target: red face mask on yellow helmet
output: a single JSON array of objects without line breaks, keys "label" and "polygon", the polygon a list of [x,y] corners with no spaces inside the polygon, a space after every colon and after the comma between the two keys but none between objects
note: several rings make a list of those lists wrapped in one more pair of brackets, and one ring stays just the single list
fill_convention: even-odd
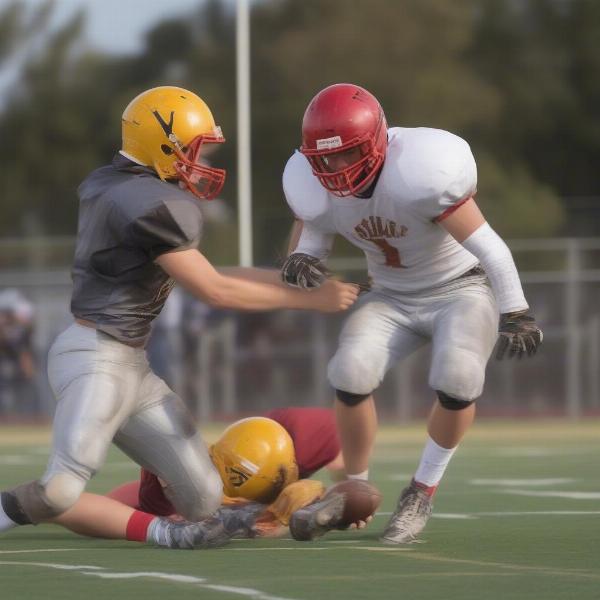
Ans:
[{"label": "red face mask on yellow helmet", "polygon": [[373,181],[384,162],[387,146],[387,123],[382,109],[376,98],[366,90],[358,86],[349,84],[335,84],[324,89],[315,96],[307,107],[303,120],[301,152],[306,156],[310,163],[314,174],[325,188],[333,194],[341,197],[353,195],[363,190]]},{"label": "red face mask on yellow helmet", "polygon": [[225,180],[225,170],[211,167],[204,160],[203,152],[208,144],[219,144],[225,141],[220,128],[216,125],[210,110],[203,100],[190,91],[175,86],[162,86],[145,91],[132,100],[125,110],[122,117],[122,154],[140,164],[152,167],[163,181],[176,179],[187,189],[199,198],[211,199],[219,195]]}]

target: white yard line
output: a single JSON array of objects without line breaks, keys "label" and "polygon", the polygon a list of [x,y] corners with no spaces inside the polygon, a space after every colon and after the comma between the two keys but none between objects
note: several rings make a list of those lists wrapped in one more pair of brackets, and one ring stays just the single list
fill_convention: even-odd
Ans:
[{"label": "white yard line", "polygon": [[74,571],[82,575],[98,577],[105,579],[125,580],[130,579],[157,579],[170,582],[186,583],[205,590],[208,589],[221,592],[236,594],[257,600],[292,600],[291,598],[276,596],[251,588],[209,583],[206,578],[177,574],[147,571],[139,572],[112,572],[103,567],[91,565],[74,565],[53,563],[10,561],[0,561],[0,566],[29,566],[50,569]]},{"label": "white yard line", "polygon": [[469,484],[474,485],[481,485],[485,486],[489,485],[494,486],[507,486],[511,487],[524,485],[525,486],[539,486],[560,485],[569,483],[573,483],[577,480],[570,478],[548,478],[526,479],[503,479],[482,478],[478,479],[473,479],[469,480]]},{"label": "white yard line", "polygon": [[546,511],[521,511],[499,512],[481,512],[476,514],[480,516],[492,516],[496,517],[513,516],[575,516],[596,515],[600,515],[600,511],[583,511],[555,510],[553,511],[550,510]]},{"label": "white yard line", "polygon": [[541,497],[558,498],[580,500],[596,500],[600,499],[600,492],[576,491],[562,491],[556,490],[538,491],[514,489],[504,489],[500,491],[507,494],[534,497]]},{"label": "white yard line", "polygon": [[600,580],[600,573],[583,570],[558,569],[554,567],[536,566],[490,561],[453,558],[418,552],[420,553],[407,554],[406,558],[427,562],[435,562],[462,565],[477,566],[492,568],[499,568],[507,571],[529,573],[546,574],[550,577],[555,576],[563,576],[586,579]]},{"label": "white yard line", "polygon": [[[290,547],[286,547],[268,548],[264,547],[248,548],[229,548],[233,551],[248,552],[275,551],[285,550],[290,551],[310,551],[314,552],[331,551],[339,552],[345,549],[365,551],[374,552],[409,552],[413,550],[405,546],[400,547],[394,546],[385,546],[383,545],[374,547],[370,546],[350,545],[341,547],[329,545],[336,542],[326,542],[328,546],[324,546],[298,545]],[[356,540],[351,540],[350,543],[356,544]]]},{"label": "white yard line", "polygon": [[543,458],[554,456],[577,456],[594,453],[596,451],[591,448],[564,448],[548,447],[516,446],[514,447],[505,447],[495,449],[493,453],[486,453],[485,456],[493,455],[507,457],[527,457],[534,458],[538,457]]},{"label": "white yard line", "polygon": [[76,551],[79,549],[71,548],[55,548],[51,549],[39,549],[17,550],[0,550],[0,554],[24,554],[34,553],[57,552],[67,552]]},{"label": "white yard line", "polygon": [[[523,516],[573,516],[600,515],[600,510],[596,511],[566,510],[548,510],[546,511],[482,511],[470,513],[433,513],[432,517],[440,519],[476,519],[480,517],[500,517]],[[375,517],[382,516],[392,516],[392,512],[383,511],[376,513]]]}]

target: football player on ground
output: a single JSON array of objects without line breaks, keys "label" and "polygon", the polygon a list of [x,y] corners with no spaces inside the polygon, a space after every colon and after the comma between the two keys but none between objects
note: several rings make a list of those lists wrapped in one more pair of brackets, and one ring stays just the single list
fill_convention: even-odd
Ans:
[{"label": "football player on ground", "polygon": [[57,517],[75,504],[89,480],[101,468],[112,441],[136,462],[165,481],[165,493],[180,515],[193,522],[211,516],[221,504],[222,482],[203,441],[181,399],[150,369],[144,349],[153,322],[176,281],[209,305],[240,310],[307,309],[331,312],[347,309],[355,300],[359,289],[354,285],[331,281],[315,292],[293,290],[281,282],[276,271],[238,268],[225,272],[217,271],[198,249],[203,225],[200,201],[215,197],[223,187],[225,171],[203,165],[202,156],[205,146],[225,142],[206,103],[194,93],[177,87],[156,87],[140,94],[126,108],[122,117],[123,146],[111,164],[93,171],[79,187],[79,223],[73,271],[73,291],[71,309],[76,321],[57,338],[49,352],[48,369],[50,383],[57,400],[52,451],[46,471],[40,479],[0,493],[0,533],[18,525],[36,524]]},{"label": "football player on ground", "polygon": [[[204,548],[226,543],[232,536],[278,536],[286,533],[291,514],[321,497],[325,488],[321,482],[309,479],[314,472],[326,467],[333,479],[343,478],[343,464],[333,411],[327,408],[298,408],[273,409],[263,417],[251,417],[230,425],[215,444],[210,447],[209,453],[223,481],[225,494],[223,505],[213,516],[199,524],[184,522],[165,493],[165,482],[146,469],[142,469],[141,479],[121,485],[106,496],[84,493],[73,507],[52,521],[82,535],[144,542],[175,548]],[[201,539],[196,533],[199,528],[204,534]]]},{"label": "football player on ground", "polygon": [[[336,391],[335,407],[344,459],[349,478],[367,479],[369,459],[377,427],[376,411],[372,393],[380,386],[387,369],[430,341],[433,349],[428,383],[437,396],[428,421],[428,439],[413,480],[402,492],[395,511],[383,533],[384,543],[409,543],[422,531],[431,513],[433,495],[454,452],[475,417],[475,401],[482,391],[486,365],[499,335],[497,358],[534,354],[543,336],[530,314],[511,253],[505,243],[488,224],[475,202],[477,175],[475,160],[466,141],[448,132],[429,128],[388,128],[382,108],[376,98],[360,86],[338,83],[319,92],[308,105],[302,124],[302,147],[290,157],[283,175],[284,193],[297,220],[293,231],[294,247],[282,270],[282,279],[294,287],[316,288],[328,279],[324,263],[337,233],[365,252],[373,286],[370,292],[361,297],[341,332],[338,349],[328,366],[328,379]],[[301,510],[294,518],[314,519],[321,507],[318,503],[313,510]]]}]

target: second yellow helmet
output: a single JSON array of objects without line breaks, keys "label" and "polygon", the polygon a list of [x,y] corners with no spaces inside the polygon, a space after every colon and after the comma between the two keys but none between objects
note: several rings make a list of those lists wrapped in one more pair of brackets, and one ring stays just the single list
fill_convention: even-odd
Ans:
[{"label": "second yellow helmet", "polygon": [[221,437],[211,448],[211,457],[223,480],[225,494],[231,497],[243,497],[247,499],[265,503],[271,503],[286,486],[298,479],[298,473],[293,442],[288,432],[276,421],[263,417],[251,417],[234,423],[227,428]]}]

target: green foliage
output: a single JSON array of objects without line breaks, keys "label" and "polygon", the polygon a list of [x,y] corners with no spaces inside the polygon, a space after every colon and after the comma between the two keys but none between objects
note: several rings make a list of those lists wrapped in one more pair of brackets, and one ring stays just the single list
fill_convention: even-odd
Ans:
[{"label": "green foliage", "polygon": [[[600,159],[600,51],[596,36],[600,26],[600,3],[590,0],[524,0],[520,2],[489,0],[265,0],[252,3],[252,112],[255,251],[259,262],[271,263],[281,250],[291,219],[281,192],[281,173],[287,159],[299,142],[301,118],[306,104],[319,89],[334,82],[351,81],[369,88],[381,101],[391,125],[439,127],[453,131],[471,142],[479,165],[479,203],[505,237],[551,235],[562,230],[569,214],[559,198],[572,195],[599,195],[595,165]],[[88,51],[83,44],[85,16],[79,14],[52,35],[44,34],[52,6],[50,1],[28,18],[20,2],[12,2],[0,11],[0,65],[17,52],[23,36],[42,40],[40,52],[29,54],[19,82],[6,99],[0,118],[1,159],[0,187],[4,192],[0,212],[0,235],[32,232],[73,234],[76,224],[76,186],[89,170],[110,160],[120,141],[120,113],[129,100],[145,88],[163,84],[181,85],[197,91],[211,107],[229,142],[212,159],[230,171],[223,197],[234,206],[236,192],[235,16],[227,3],[209,0],[188,17],[161,22],[148,33],[144,49],[136,56],[107,56]],[[231,239],[230,225],[207,242],[207,253],[217,259],[232,256],[218,240]]]},{"label": "green foliage", "polygon": [[564,209],[560,199],[552,188],[534,179],[530,172],[521,164],[504,164],[483,152],[478,154],[478,171],[479,181],[477,201],[490,223],[502,236],[520,238],[544,236],[552,232],[557,231],[564,219]]}]

